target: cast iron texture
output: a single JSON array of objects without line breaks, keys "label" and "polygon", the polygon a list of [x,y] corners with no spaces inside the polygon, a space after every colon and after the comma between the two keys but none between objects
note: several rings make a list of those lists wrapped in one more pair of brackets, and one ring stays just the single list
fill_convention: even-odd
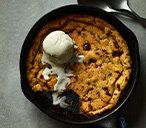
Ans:
[{"label": "cast iron texture", "polygon": [[[35,24],[30,31],[27,36],[22,47],[22,49],[20,57],[20,67],[21,83],[21,87],[24,94],[28,100],[29,100],[39,108],[39,109],[50,117],[54,118],[54,119],[68,123],[77,124],[87,124],[96,122],[105,118],[117,111],[127,100],[135,86],[138,80],[140,68],[140,62],[139,53],[138,42],[134,33],[125,26],[125,25],[112,15],[102,10],[97,8],[80,5],[67,5],[69,6],[64,6],[54,10],[45,15],[37,22]],[[132,71],[130,79],[128,84],[126,88],[123,92],[116,106],[112,109],[103,113],[103,114],[97,116],[89,117],[91,116],[86,116],[82,114],[78,114],[73,112],[62,109],[58,106],[54,106],[51,104],[51,100],[46,96],[46,93],[40,92],[33,92],[30,87],[27,77],[26,66],[26,62],[28,53],[31,47],[32,42],[35,36],[44,25],[49,22],[61,16],[62,16],[67,14],[85,14],[90,15],[97,16],[103,19],[109,23],[113,26],[119,31],[126,41],[129,49],[132,62]]]}]

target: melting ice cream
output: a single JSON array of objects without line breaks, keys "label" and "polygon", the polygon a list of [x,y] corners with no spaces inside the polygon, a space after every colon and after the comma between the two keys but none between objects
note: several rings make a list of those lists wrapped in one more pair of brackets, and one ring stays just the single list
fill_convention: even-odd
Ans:
[{"label": "melting ice cream", "polygon": [[66,34],[62,31],[54,31],[51,33],[44,39],[43,44],[43,50],[44,50],[42,58],[42,63],[45,64],[50,64],[52,68],[51,69],[47,68],[43,71],[42,75],[43,75],[45,80],[47,80],[49,79],[49,75],[53,74],[57,74],[57,82],[54,87],[54,91],[55,91],[52,95],[53,99],[53,103],[54,105],[58,105],[58,104],[62,107],[66,107],[67,105],[65,102],[66,97],[61,97],[59,96],[66,88],[70,83],[70,78],[68,77],[72,75],[69,69],[69,65],[74,63],[77,62],[82,62],[84,58],[85,57],[81,55],[79,56],[75,55],[74,50],[74,49],[76,46],[74,42],[69,35]]}]

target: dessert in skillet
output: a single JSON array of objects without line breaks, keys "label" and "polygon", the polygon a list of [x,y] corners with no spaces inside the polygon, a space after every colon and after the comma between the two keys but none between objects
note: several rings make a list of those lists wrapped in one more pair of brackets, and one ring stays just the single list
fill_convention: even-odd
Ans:
[{"label": "dessert in skillet", "polygon": [[100,114],[114,107],[118,101],[122,92],[128,83],[130,77],[131,69],[131,61],[129,53],[128,47],[124,39],[117,30],[105,21],[97,17],[85,15],[76,15],[74,14],[61,17],[55,20],[50,22],[44,26],[42,28],[38,33],[33,41],[32,46],[28,55],[27,66],[27,72],[28,80],[33,91],[41,91],[52,92],[53,101],[53,105],[58,105],[63,108],[65,108],[69,105],[66,102],[66,97],[60,95],[65,91],[73,90],[77,94],[79,95],[79,103],[80,113],[82,113],[91,116],[95,115]]}]

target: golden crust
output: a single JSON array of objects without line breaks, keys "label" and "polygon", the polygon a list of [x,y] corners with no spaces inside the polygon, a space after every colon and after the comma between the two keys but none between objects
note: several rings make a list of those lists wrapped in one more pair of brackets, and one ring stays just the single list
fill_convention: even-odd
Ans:
[{"label": "golden crust", "polygon": [[80,112],[89,115],[93,115],[100,114],[114,107],[118,101],[119,97],[126,86],[128,82],[130,76],[131,70],[131,61],[128,48],[126,42],[117,30],[105,21],[97,17],[84,15],[69,15],[57,19],[49,23],[43,27],[37,35],[33,42],[33,44],[28,56],[27,65],[28,80],[29,80],[31,86],[34,91],[40,91],[44,90],[48,91],[52,91],[57,80],[57,75],[51,75],[49,80],[46,81],[41,75],[46,66],[50,68],[50,65],[41,65],[42,49],[42,43],[47,34],[55,30],[62,30],[69,34],[76,43],[78,47],[75,52],[76,52],[80,55],[84,55],[85,59],[83,63],[78,63],[74,65],[73,70],[74,75],[71,79],[71,84],[66,88],[69,90],[73,90],[79,95],[80,99]]}]

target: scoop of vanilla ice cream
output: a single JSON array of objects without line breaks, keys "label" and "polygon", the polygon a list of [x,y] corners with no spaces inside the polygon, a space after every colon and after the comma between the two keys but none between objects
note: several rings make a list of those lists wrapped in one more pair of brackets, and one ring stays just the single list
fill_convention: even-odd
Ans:
[{"label": "scoop of vanilla ice cream", "polygon": [[[75,54],[74,49],[74,48],[78,46],[74,45],[74,41],[70,38],[70,36],[66,34],[62,31],[53,31],[44,39],[43,44],[43,55],[41,60],[42,62],[42,64],[47,64],[47,63],[51,65],[51,68],[45,68],[42,74],[43,75],[45,80],[49,80],[49,75],[53,74],[57,74],[57,81],[55,85],[54,86],[54,91],[56,91],[52,94],[53,100],[53,105],[59,105],[63,108],[65,108],[69,105],[65,102],[66,98],[65,96],[61,96],[62,93],[70,83],[71,82],[69,76],[70,76],[74,75],[70,72],[70,67],[72,67],[74,63],[82,63],[84,59],[84,56]],[[70,62],[67,66],[63,64],[67,63]]]},{"label": "scoop of vanilla ice cream", "polygon": [[74,51],[74,43],[72,39],[71,39],[69,35],[66,34],[62,31],[61,31],[57,30],[59,31],[54,31],[49,34],[44,40],[43,43],[43,47],[44,51],[47,56],[49,60],[55,63],[62,64],[66,63],[70,61],[73,55]]}]

